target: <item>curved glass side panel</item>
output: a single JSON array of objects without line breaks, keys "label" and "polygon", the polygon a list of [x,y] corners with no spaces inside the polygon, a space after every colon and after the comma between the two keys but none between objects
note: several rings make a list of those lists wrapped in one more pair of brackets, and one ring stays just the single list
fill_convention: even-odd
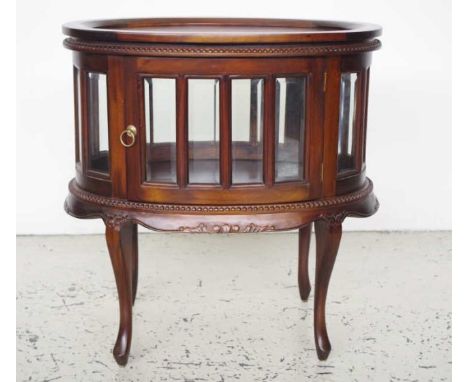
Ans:
[{"label": "curved glass side panel", "polygon": [[87,115],[88,119],[88,163],[89,169],[102,173],[109,174],[109,145],[108,132],[107,91],[107,78],[105,74],[92,72],[88,72],[87,75],[88,97],[87,96],[88,111]]},{"label": "curved glass side panel", "polygon": [[358,77],[357,73],[342,73],[340,87],[340,97],[338,135],[338,173],[350,170],[354,170],[356,166],[355,145],[356,123],[357,81]]}]

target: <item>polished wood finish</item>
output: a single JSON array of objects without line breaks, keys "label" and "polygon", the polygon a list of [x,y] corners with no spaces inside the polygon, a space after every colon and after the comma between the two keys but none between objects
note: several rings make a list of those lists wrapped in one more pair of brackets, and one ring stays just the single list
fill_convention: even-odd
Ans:
[{"label": "polished wood finish", "polygon": [[331,347],[326,327],[325,312],[325,306],[329,282],[335,261],[339,246],[342,232],[342,227],[341,223],[344,217],[341,215],[336,215],[332,217],[315,221],[316,247],[315,289],[314,294],[314,324],[315,340],[317,355],[320,360],[326,360],[331,350]]},{"label": "polished wood finish", "polygon": [[311,288],[309,277],[309,268],[308,263],[310,242],[311,232],[311,224],[307,224],[307,225],[299,229],[299,248],[298,271],[298,281],[300,296],[303,301],[307,301],[310,294]]},{"label": "polished wood finish", "polygon": [[136,293],[136,279],[134,279],[134,265],[137,260],[133,244],[136,240],[135,234],[134,223],[129,222],[122,224],[121,218],[117,216],[110,219],[106,220],[106,239],[115,276],[119,300],[120,316],[120,324],[116,342],[113,351],[114,357],[119,365],[124,365],[127,363],[132,337],[132,310],[133,300]]},{"label": "polished wood finish", "polygon": [[357,23],[329,21],[264,19],[246,18],[242,19],[214,18],[149,18],[141,19],[102,20],[74,22],[67,23],[63,27],[64,34],[76,38],[86,40],[126,42],[165,43],[217,43],[240,44],[263,43],[309,43],[359,41],[373,38],[381,34],[381,29],[378,25]]},{"label": "polished wood finish", "polygon": [[[138,256],[137,225],[155,230],[174,232],[235,233],[276,231],[299,229],[298,285],[301,299],[306,302],[311,291],[308,266],[311,226],[315,224],[316,256],[314,307],[314,328],[318,359],[327,359],[331,348],[325,323],[325,306],[328,287],[341,236],[341,223],[345,217],[365,217],[374,214],[378,207],[372,183],[365,175],[365,152],[367,121],[367,106],[371,52],[379,48],[380,27],[369,24],[299,20],[233,19],[130,19],[68,23],[62,28],[68,37],[63,44],[73,52],[75,99],[76,177],[70,183],[65,208],[70,215],[81,218],[102,218],[106,226],[106,238],[117,285],[120,311],[120,325],[113,356],[121,366],[127,363],[132,337],[132,306],[135,302],[138,279]],[[219,127],[216,140],[189,140],[189,92],[191,79],[217,79],[219,83],[216,103],[219,111]],[[147,127],[144,84],[147,77],[175,79],[175,138],[167,142],[157,141],[159,131],[154,127],[159,118],[150,108]],[[232,120],[233,80],[250,79],[250,110],[246,122],[248,135],[245,140],[236,141]],[[342,106],[349,111],[352,105],[341,105],[342,73],[356,73],[355,108],[352,118],[352,130],[340,131]],[[217,168],[219,183],[190,183],[190,172],[195,160],[202,164],[198,167],[208,178]],[[258,167],[261,159],[262,176],[253,183],[233,183],[233,164],[248,178],[249,172]],[[172,182],[148,181],[147,171],[169,171],[175,148],[175,178]],[[133,147],[123,147],[119,138],[129,124],[135,126],[137,132]],[[98,73],[106,76],[107,100],[102,100],[96,83],[91,83],[88,76]],[[100,123],[100,117],[108,120],[108,148],[101,149],[102,138],[93,127]],[[286,171],[289,165],[299,173],[283,181],[276,178],[276,171]],[[339,151],[352,166],[344,171],[337,160]],[[107,116],[95,115],[100,102],[107,102]],[[260,105],[256,86],[261,79],[263,97]],[[280,102],[279,81],[284,84],[284,103]],[[260,133],[263,148],[256,143]],[[259,116],[262,121],[262,131],[257,124]],[[96,159],[90,167],[91,152]],[[156,101],[150,93],[150,104]]]}]

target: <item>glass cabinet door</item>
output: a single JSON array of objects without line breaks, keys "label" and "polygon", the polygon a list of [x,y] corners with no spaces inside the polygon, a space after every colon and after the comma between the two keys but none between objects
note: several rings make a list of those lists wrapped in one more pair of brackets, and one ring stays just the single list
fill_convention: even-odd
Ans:
[{"label": "glass cabinet door", "polygon": [[125,74],[130,103],[126,107],[125,126],[134,125],[138,132],[134,147],[125,148],[127,192],[130,199],[166,203],[199,204],[272,203],[310,200],[319,196],[321,192],[322,113],[323,104],[320,100],[323,91],[320,82],[324,66],[321,61],[301,58],[278,61],[279,67],[271,64],[270,60],[250,59],[178,59],[169,57],[164,59],[128,59],[134,67]]}]

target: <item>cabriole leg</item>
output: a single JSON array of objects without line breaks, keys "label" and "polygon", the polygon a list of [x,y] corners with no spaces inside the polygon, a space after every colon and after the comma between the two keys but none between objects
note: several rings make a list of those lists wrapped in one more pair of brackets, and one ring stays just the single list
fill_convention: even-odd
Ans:
[{"label": "cabriole leg", "polygon": [[138,280],[138,264],[139,260],[138,253],[138,225],[134,223],[132,233],[132,251],[133,255],[132,257],[133,261],[132,276],[132,302],[134,305],[135,301],[137,292]]},{"label": "cabriole leg", "polygon": [[122,246],[125,253],[128,253],[128,255],[131,259],[131,268],[130,268],[132,275],[132,304],[134,304],[136,299],[138,279],[138,225],[133,223],[127,223],[121,231]]},{"label": "cabriole leg", "polygon": [[325,314],[325,309],[328,286],[338,250],[342,232],[342,219],[328,219],[326,220],[319,220],[315,222],[316,246],[316,261],[315,284],[314,311],[314,330],[317,355],[320,360],[326,360],[331,350],[331,346],[329,340],[327,332]]},{"label": "cabriole leg", "polygon": [[131,344],[132,332],[132,305],[134,293],[136,289],[133,279],[136,252],[134,250],[136,247],[136,229],[135,224],[115,217],[111,217],[106,220],[106,239],[116,281],[119,300],[120,318],[119,330],[113,352],[114,357],[119,365],[123,365],[127,364]]},{"label": "cabriole leg", "polygon": [[308,264],[310,242],[311,230],[311,224],[308,225],[299,229],[299,247],[298,270],[298,281],[300,296],[303,301],[307,301],[310,294],[311,288],[309,279]]}]

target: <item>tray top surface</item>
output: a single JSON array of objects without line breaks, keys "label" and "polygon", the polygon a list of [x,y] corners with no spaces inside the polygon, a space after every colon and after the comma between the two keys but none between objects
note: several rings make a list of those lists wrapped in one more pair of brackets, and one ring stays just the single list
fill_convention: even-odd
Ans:
[{"label": "tray top surface", "polygon": [[310,43],[359,41],[372,38],[381,34],[381,27],[373,24],[332,21],[270,19],[225,19],[203,18],[152,18],[150,19],[124,19],[84,21],[69,22],[63,25],[63,31],[66,35],[77,38],[87,40],[121,42],[178,43],[227,44],[298,43]]}]

